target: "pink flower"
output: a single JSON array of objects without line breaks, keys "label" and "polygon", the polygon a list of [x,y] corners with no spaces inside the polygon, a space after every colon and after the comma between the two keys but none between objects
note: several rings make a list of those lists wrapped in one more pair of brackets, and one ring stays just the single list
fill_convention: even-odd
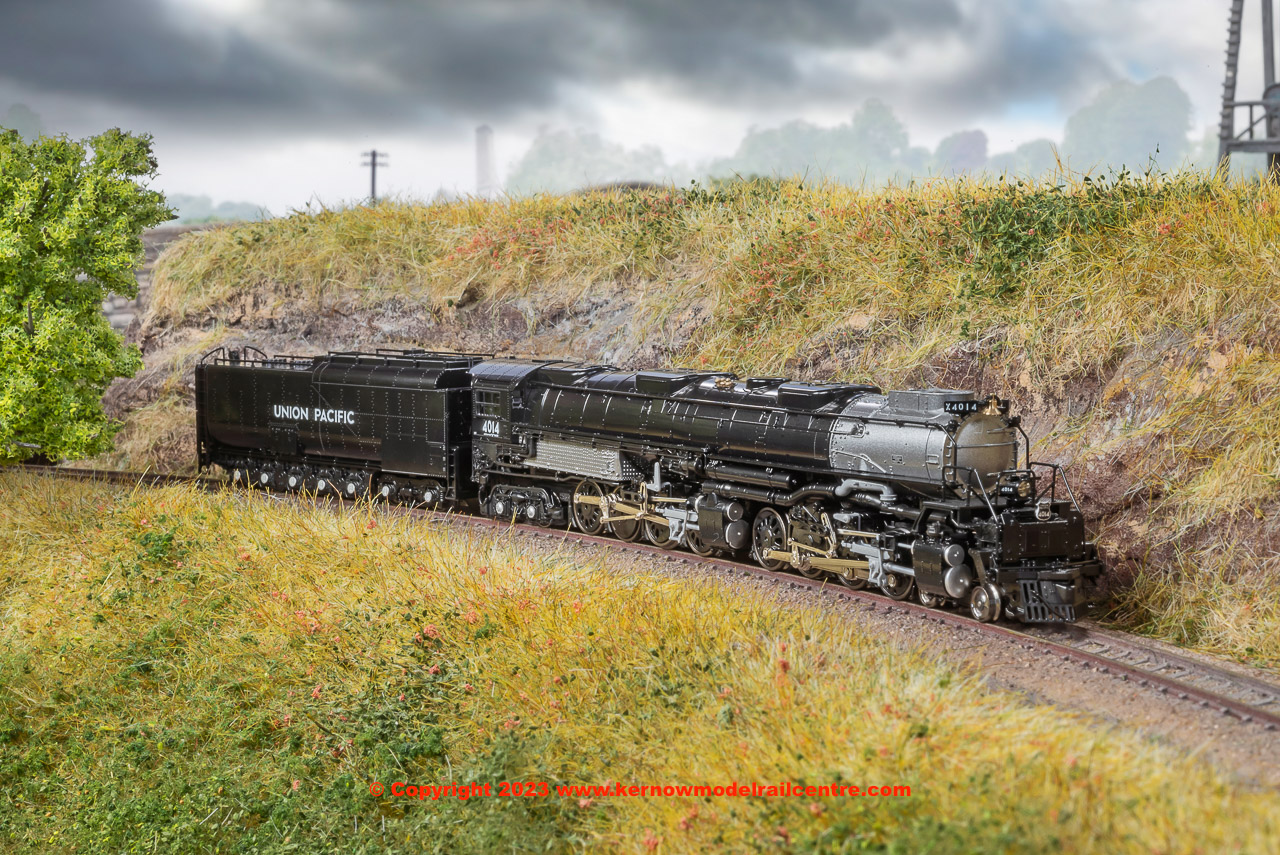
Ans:
[{"label": "pink flower", "polygon": [[476,610],[472,609],[463,615],[463,619],[469,624],[473,625],[478,622],[479,616]]},{"label": "pink flower", "polygon": [[311,695],[313,698],[318,699],[321,697],[321,692],[322,688],[321,685],[317,685],[312,689]]},{"label": "pink flower", "polygon": [[428,670],[428,674],[434,675],[439,674],[441,669],[438,664],[433,664]]},{"label": "pink flower", "polygon": [[422,633],[427,637],[433,639],[439,639],[440,635],[439,631],[434,624],[428,624]]},{"label": "pink flower", "polygon": [[576,613],[580,612],[582,608],[582,604],[580,600],[575,599],[572,603],[572,607],[574,612]]},{"label": "pink flower", "polygon": [[294,792],[300,789],[300,780],[294,779],[292,782],[291,787]]}]

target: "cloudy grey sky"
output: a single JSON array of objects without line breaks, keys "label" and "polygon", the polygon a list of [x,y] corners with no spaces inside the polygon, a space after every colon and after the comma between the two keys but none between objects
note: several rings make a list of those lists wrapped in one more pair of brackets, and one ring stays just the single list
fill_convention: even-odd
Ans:
[{"label": "cloudy grey sky", "polygon": [[[0,0],[0,117],[12,103],[24,103],[40,114],[48,130],[83,136],[114,125],[154,134],[161,165],[160,190],[264,203],[278,214],[314,199],[333,204],[356,199],[368,191],[358,152],[374,146],[389,151],[391,167],[380,175],[380,190],[423,198],[441,187],[474,191],[473,130],[482,121],[495,127],[499,168],[519,157],[540,127],[586,127],[629,146],[656,143],[671,160],[694,163],[729,154],[747,129],[802,118],[823,126],[844,122],[870,96],[889,102],[919,144],[930,145],[956,129],[982,127],[994,153],[1040,135],[1060,139],[1065,118],[1110,81],[1170,75],[1191,95],[1199,128],[1214,123],[1221,83],[1228,0],[109,0]],[[1256,3],[1249,3],[1247,46],[1257,41]],[[1252,95],[1256,50],[1240,89]]]}]

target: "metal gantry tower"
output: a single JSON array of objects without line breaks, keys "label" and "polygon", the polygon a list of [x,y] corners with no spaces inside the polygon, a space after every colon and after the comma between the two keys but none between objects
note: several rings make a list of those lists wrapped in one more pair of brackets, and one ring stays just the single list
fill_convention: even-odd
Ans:
[{"label": "metal gantry tower", "polygon": [[[1229,163],[1230,155],[1235,152],[1262,153],[1267,155],[1269,172],[1274,175],[1280,165],[1280,88],[1275,78],[1274,26],[1272,0],[1260,0],[1261,18],[1263,70],[1263,90],[1260,100],[1236,100],[1244,0],[1232,0],[1229,18],[1228,41],[1219,138],[1219,166],[1224,169]],[[1236,115],[1247,110],[1248,120],[1243,130],[1236,132]]]}]

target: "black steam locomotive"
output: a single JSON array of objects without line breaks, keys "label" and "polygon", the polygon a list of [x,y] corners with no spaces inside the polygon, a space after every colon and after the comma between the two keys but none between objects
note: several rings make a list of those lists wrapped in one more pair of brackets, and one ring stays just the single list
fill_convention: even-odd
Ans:
[{"label": "black steam locomotive", "polygon": [[236,484],[354,498],[364,496],[435,507],[477,506],[484,515],[548,526],[562,526],[706,554],[746,552],[765,569],[792,568],[809,577],[831,576],[854,588],[875,587],[896,600],[915,595],[924,605],[963,604],[978,621],[1070,622],[1096,600],[1100,565],[1060,466],[1029,461],[1029,441],[1003,400],[947,389],[881,392],[877,387],[677,370],[625,371],[609,366],[408,350],[333,353],[317,357],[269,356],[251,347],[240,351],[219,349],[204,356],[196,370],[199,465],[221,465]]}]

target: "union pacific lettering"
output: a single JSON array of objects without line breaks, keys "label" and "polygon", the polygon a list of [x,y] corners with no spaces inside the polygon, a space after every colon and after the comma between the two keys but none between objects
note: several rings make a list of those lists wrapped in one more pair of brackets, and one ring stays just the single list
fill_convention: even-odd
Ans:
[{"label": "union pacific lettering", "polygon": [[314,421],[318,423],[354,424],[355,418],[355,412],[349,410],[312,408],[289,405],[278,405],[273,405],[273,417],[279,419],[293,419],[301,421]]}]

